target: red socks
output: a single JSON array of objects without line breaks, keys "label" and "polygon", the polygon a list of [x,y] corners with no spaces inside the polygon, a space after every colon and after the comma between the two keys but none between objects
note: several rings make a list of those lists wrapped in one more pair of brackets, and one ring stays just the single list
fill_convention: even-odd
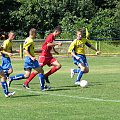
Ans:
[{"label": "red socks", "polygon": [[51,70],[44,75],[44,77],[47,77],[57,71],[58,69],[55,65]]},{"label": "red socks", "polygon": [[[28,85],[31,80],[37,75],[37,74],[33,72],[29,75],[31,76],[27,79],[26,80],[24,83],[26,85]],[[44,75],[44,77],[47,77],[57,71],[58,69],[55,65],[51,70]]]},{"label": "red socks", "polygon": [[24,83],[26,85],[28,85],[31,80],[37,75],[37,74],[33,72],[29,75],[31,76],[27,79],[26,80]]}]

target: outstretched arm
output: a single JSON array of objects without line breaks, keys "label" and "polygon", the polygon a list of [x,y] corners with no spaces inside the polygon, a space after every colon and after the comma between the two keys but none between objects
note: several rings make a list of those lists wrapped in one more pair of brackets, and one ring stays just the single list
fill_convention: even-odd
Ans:
[{"label": "outstretched arm", "polygon": [[48,43],[47,46],[50,47],[48,46],[53,47],[57,45],[62,46],[62,43],[60,42],[56,42],[54,43]]},{"label": "outstretched arm", "polygon": [[93,46],[87,42],[85,43],[86,45],[87,46],[93,50],[96,51],[96,55],[98,55],[102,53],[99,51]]}]

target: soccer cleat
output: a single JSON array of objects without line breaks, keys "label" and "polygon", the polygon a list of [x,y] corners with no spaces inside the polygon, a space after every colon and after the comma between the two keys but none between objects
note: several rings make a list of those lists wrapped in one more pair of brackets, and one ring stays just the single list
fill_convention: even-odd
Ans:
[{"label": "soccer cleat", "polygon": [[76,85],[80,85],[80,81],[76,81],[75,84]]},{"label": "soccer cleat", "polygon": [[50,90],[51,88],[50,83],[49,85],[45,85],[44,89]]},{"label": "soccer cleat", "polygon": [[71,78],[73,78],[75,74],[73,70],[75,69],[71,69]]},{"label": "soccer cleat", "polygon": [[7,80],[7,84],[9,88],[11,84],[11,82],[12,82],[10,78],[8,76]]},{"label": "soccer cleat", "polygon": [[41,86],[41,91],[46,91],[48,89],[44,89],[46,88]]},{"label": "soccer cleat", "polygon": [[11,97],[15,94],[15,90],[14,92],[10,92],[7,94],[5,94],[5,97]]},{"label": "soccer cleat", "polygon": [[22,86],[26,89],[30,89],[29,85],[22,84],[24,85]]},{"label": "soccer cleat", "polygon": [[44,78],[47,84],[48,82],[50,85],[50,82],[47,76],[46,78]]}]

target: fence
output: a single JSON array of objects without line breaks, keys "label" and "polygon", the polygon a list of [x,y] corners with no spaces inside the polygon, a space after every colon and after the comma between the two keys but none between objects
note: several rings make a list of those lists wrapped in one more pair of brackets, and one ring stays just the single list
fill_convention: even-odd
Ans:
[{"label": "fence", "polygon": [[[102,52],[101,56],[102,55],[120,55],[120,40],[110,40],[102,41],[104,40],[100,41],[90,40],[92,45],[96,47],[96,48]],[[13,45],[14,57],[23,58],[24,56],[23,50],[23,46],[24,40],[13,40]],[[72,41],[73,40],[55,40],[58,41],[62,42],[63,45],[61,46],[56,46],[57,51],[61,54],[60,55],[68,56],[67,55],[67,51],[69,46]],[[45,41],[43,40],[34,40],[35,44],[35,53],[38,54],[42,44]],[[90,48],[86,47],[86,55],[95,55],[95,51],[91,50]],[[0,43],[1,45],[3,41],[0,41]]]}]

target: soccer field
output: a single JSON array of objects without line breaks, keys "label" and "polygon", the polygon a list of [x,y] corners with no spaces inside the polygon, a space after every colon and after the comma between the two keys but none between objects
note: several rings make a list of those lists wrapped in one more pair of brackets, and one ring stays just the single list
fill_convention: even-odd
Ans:
[{"label": "soccer field", "polygon": [[[0,120],[119,120],[120,118],[120,57],[103,57],[97,56],[99,57],[87,57],[90,69],[89,73],[84,75],[82,78],[88,80],[89,84],[88,88],[82,88],[73,84],[76,78],[76,74],[72,80],[70,77],[70,69],[76,67],[73,63],[71,58],[58,58],[59,62],[62,64],[62,68],[57,72],[50,77],[51,85],[53,88],[49,91],[43,91],[45,92],[40,91],[38,76],[37,75],[30,84],[31,90],[25,90],[22,86],[24,80],[18,81],[13,81],[11,86],[10,91],[16,91],[15,97],[9,98],[5,98],[1,87],[0,92]],[[18,61],[13,60],[12,63],[14,70],[13,74],[24,73],[23,66],[23,60],[16,60]],[[43,69],[46,71],[50,68],[46,67]]]}]

